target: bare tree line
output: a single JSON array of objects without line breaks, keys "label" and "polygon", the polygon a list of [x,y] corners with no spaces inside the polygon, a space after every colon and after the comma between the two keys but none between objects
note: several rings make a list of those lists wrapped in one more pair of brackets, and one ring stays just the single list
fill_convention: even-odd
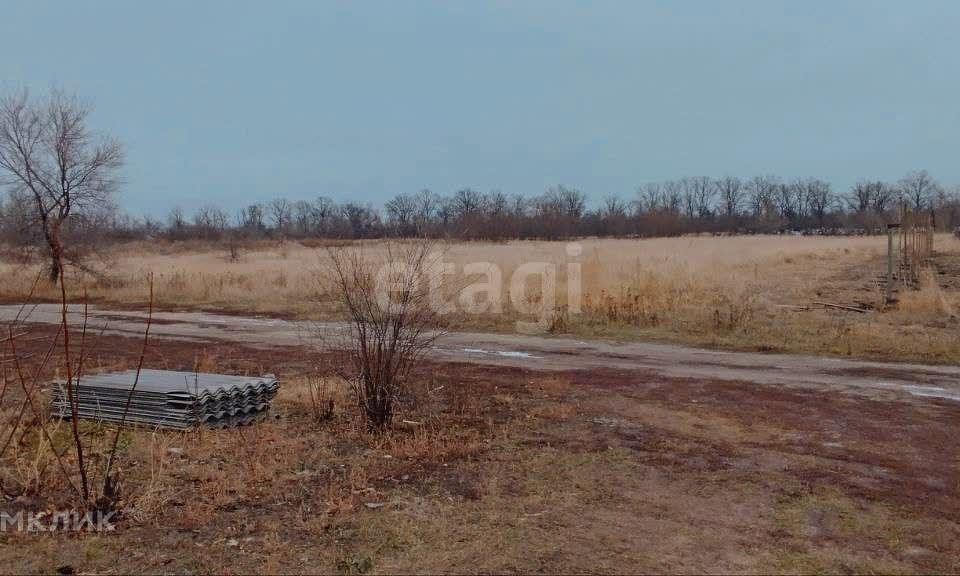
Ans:
[{"label": "bare tree line", "polygon": [[828,182],[818,178],[783,179],[767,174],[748,178],[696,176],[641,184],[631,195],[608,194],[591,206],[584,191],[560,185],[536,195],[508,194],[465,187],[445,195],[426,190],[399,194],[380,207],[358,201],[337,202],[323,195],[311,200],[275,199],[238,208],[206,204],[190,214],[175,206],[164,219],[130,217],[112,203],[123,158],[122,146],[110,137],[94,134],[87,126],[89,108],[71,96],[56,92],[41,100],[23,92],[0,97],[0,184],[7,193],[0,197],[0,245],[42,248],[50,263],[50,279],[56,281],[62,261],[74,262],[96,242],[140,238],[201,239],[242,238],[323,238],[440,237],[470,240],[559,239],[583,236],[666,236],[690,233],[739,234],[762,233],[871,233],[881,231],[884,223],[895,220],[902,202],[918,210],[933,210],[938,228],[949,231],[960,225],[960,187],[945,187],[924,170],[910,172],[897,182],[863,179],[841,193]]},{"label": "bare tree line", "polygon": [[[445,196],[426,190],[398,195],[378,208],[369,203],[351,201],[339,203],[323,195],[312,201],[280,198],[230,211],[207,203],[189,215],[177,206],[163,220],[130,218],[108,204],[78,211],[63,223],[75,237],[127,239],[165,237],[173,240],[239,238],[318,238],[357,239],[391,237],[443,237],[469,240],[560,239],[582,236],[667,236],[691,233],[737,234],[774,233],[858,234],[881,232],[885,223],[896,220],[901,203],[920,210],[933,210],[939,229],[951,230],[960,225],[960,191],[942,186],[925,171],[915,171],[894,183],[865,179],[857,182],[845,193],[836,193],[829,182],[812,177],[785,181],[775,176],[737,177],[696,177],[641,184],[630,198],[608,194],[591,208],[583,191],[558,185],[537,196],[508,195],[498,190],[486,193],[467,187]],[[0,206],[0,234],[8,244],[28,244],[43,239],[44,225],[37,219],[35,207],[21,189],[14,187]]]},{"label": "bare tree line", "polygon": [[[96,219],[118,237],[167,237],[172,239],[269,238],[323,238],[356,239],[390,237],[440,237],[470,240],[559,239],[583,236],[666,236],[690,233],[740,234],[769,233],[861,234],[881,232],[885,223],[895,220],[902,202],[914,209],[934,211],[939,229],[951,230],[960,224],[960,190],[942,186],[925,171],[914,171],[894,183],[865,179],[857,182],[845,193],[836,193],[829,182],[812,177],[786,181],[774,176],[758,176],[746,179],[731,176],[686,178],[641,184],[630,198],[609,194],[591,207],[583,191],[558,185],[537,196],[508,195],[498,190],[483,192],[466,187],[444,196],[428,190],[399,194],[378,208],[371,204],[352,201],[338,203],[323,195],[312,201],[280,198],[247,206],[233,212],[208,203],[189,215],[176,206],[164,220],[134,219],[116,214]],[[10,229],[29,221],[11,205],[1,218]]]}]

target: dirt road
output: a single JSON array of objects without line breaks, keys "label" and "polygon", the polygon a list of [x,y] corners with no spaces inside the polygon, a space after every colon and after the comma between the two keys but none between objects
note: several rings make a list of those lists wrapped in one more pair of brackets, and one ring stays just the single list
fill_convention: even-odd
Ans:
[{"label": "dirt road", "polygon": [[[512,366],[541,371],[602,368],[646,373],[653,376],[736,381],[764,385],[827,388],[834,391],[897,398],[926,397],[960,402],[960,367],[873,362],[809,356],[720,351],[649,342],[616,342],[526,335],[454,332],[442,336],[430,353],[431,359],[499,366]],[[319,323],[258,317],[244,317],[198,312],[156,312],[151,333],[155,338],[194,341],[230,341],[269,347],[312,345],[330,348],[342,347],[346,326],[338,323]],[[137,335],[143,332],[146,312],[91,308],[88,329],[116,335]],[[59,305],[38,303],[22,311],[20,322],[50,324],[60,322]],[[11,322],[21,310],[20,306],[4,305],[0,307],[0,322]],[[82,307],[71,307],[69,321],[77,328],[82,321]]]}]

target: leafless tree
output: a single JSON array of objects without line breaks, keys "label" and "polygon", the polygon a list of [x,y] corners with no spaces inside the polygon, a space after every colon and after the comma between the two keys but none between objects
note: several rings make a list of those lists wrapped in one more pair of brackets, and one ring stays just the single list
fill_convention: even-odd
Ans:
[{"label": "leafless tree", "polygon": [[822,227],[824,223],[827,212],[834,205],[835,200],[830,183],[819,179],[811,178],[806,181],[806,206],[808,207],[810,215],[816,218],[818,223]]},{"label": "leafless tree", "polygon": [[512,217],[519,219],[527,217],[530,207],[530,200],[521,194],[513,194],[509,201],[509,211]]},{"label": "leafless tree", "polygon": [[625,218],[628,212],[627,205],[621,198],[616,195],[611,194],[605,196],[602,201],[601,216],[605,218]]},{"label": "leafless tree", "polygon": [[369,424],[380,429],[390,424],[398,401],[405,392],[410,372],[438,336],[438,314],[431,304],[430,289],[435,285],[428,277],[434,265],[435,252],[430,241],[423,240],[403,245],[387,244],[385,260],[369,257],[362,249],[330,248],[328,253],[339,300],[350,316],[349,351],[351,362],[342,374],[351,384],[358,406]]},{"label": "leafless tree", "polygon": [[740,211],[744,193],[743,183],[739,178],[731,176],[726,176],[716,180],[716,187],[720,195],[720,200],[723,212],[725,216],[730,217],[736,216]]},{"label": "leafless tree", "polygon": [[691,177],[686,177],[679,180],[680,189],[682,193],[684,212],[686,216],[689,220],[693,220],[696,216],[696,202],[694,190]]},{"label": "leafless tree", "polygon": [[454,221],[456,214],[456,209],[455,204],[452,198],[444,196],[438,196],[436,199],[435,212],[436,222],[441,229],[447,229]]},{"label": "leafless tree", "polygon": [[539,236],[550,239],[566,237],[576,234],[578,226],[586,210],[586,197],[584,193],[577,189],[560,185],[549,189],[531,202],[535,218],[538,220]]},{"label": "leafless tree", "polygon": [[313,205],[309,202],[304,200],[300,200],[293,203],[292,210],[292,227],[295,235],[302,237],[308,236],[312,233],[315,220]]},{"label": "leafless tree", "polygon": [[636,204],[639,212],[651,213],[663,208],[664,204],[662,187],[659,182],[649,182],[638,187]]},{"label": "leafless tree", "polygon": [[288,199],[282,198],[276,198],[269,203],[268,208],[269,212],[275,231],[282,236],[288,231],[291,211],[291,205]]},{"label": "leafless tree", "polygon": [[771,207],[775,205],[775,193],[778,180],[772,176],[755,176],[749,180],[746,187],[751,210],[755,218],[759,218],[763,217],[769,213]]},{"label": "leafless tree", "polygon": [[61,275],[64,259],[63,226],[69,217],[105,204],[118,185],[118,173],[123,161],[122,145],[110,137],[94,135],[87,125],[90,109],[71,96],[55,91],[44,101],[32,100],[26,90],[0,98],[0,171],[5,185],[28,191],[33,204],[33,215],[45,241],[50,259],[49,279],[55,283]]},{"label": "leafless tree", "polygon": [[685,185],[685,179],[679,180],[669,180],[663,183],[663,206],[667,211],[679,214],[684,193]]},{"label": "leafless tree", "polygon": [[418,231],[422,234],[431,234],[429,229],[436,215],[440,202],[434,193],[428,189],[423,189],[415,195],[415,211],[414,220]]},{"label": "leafless tree", "polygon": [[243,234],[257,236],[262,234],[265,230],[264,219],[264,207],[260,204],[251,204],[245,208],[241,209],[238,218],[239,226]]},{"label": "leafless tree", "polygon": [[225,211],[218,207],[214,207],[211,211],[211,221],[215,229],[219,232],[224,232],[228,226],[229,218]]},{"label": "leafless tree", "polygon": [[331,199],[320,195],[313,203],[313,214],[314,220],[313,227],[316,233],[322,235],[329,234],[332,227],[332,221],[337,214],[339,209],[335,202]]},{"label": "leafless tree", "polygon": [[891,200],[895,194],[893,188],[883,181],[862,179],[856,182],[851,188],[847,202],[851,210],[861,214],[873,211],[879,215],[884,213],[889,206]]},{"label": "leafless tree", "polygon": [[453,214],[462,237],[474,239],[481,237],[483,233],[481,229],[483,224],[481,214],[484,198],[482,193],[471,188],[462,188],[455,193],[451,199]]},{"label": "leafless tree", "polygon": [[777,183],[774,188],[775,200],[780,216],[789,223],[795,223],[802,215],[806,194],[806,186],[805,181],[800,178],[788,184],[786,183]]},{"label": "leafless tree", "polygon": [[573,219],[579,219],[584,214],[586,207],[586,195],[580,190],[563,186],[559,186],[554,189],[561,203],[564,212],[567,217]]},{"label": "leafless tree", "polygon": [[507,213],[509,201],[507,196],[501,190],[497,189],[490,192],[487,196],[487,210],[492,216],[497,217]]},{"label": "leafless tree", "polygon": [[877,183],[872,200],[872,209],[877,214],[883,214],[890,209],[896,196],[896,191],[894,187],[886,183]]},{"label": "leafless tree", "polygon": [[482,194],[479,192],[470,188],[464,188],[457,191],[453,197],[454,210],[457,218],[464,220],[471,218],[479,210],[482,200]]},{"label": "leafless tree", "polygon": [[180,206],[175,206],[168,211],[167,220],[167,227],[179,229],[186,225],[186,219],[183,210]]},{"label": "leafless tree", "polygon": [[515,223],[510,216],[509,199],[501,190],[497,189],[492,191],[487,195],[485,208],[487,221],[486,228],[486,233],[489,238],[498,239],[516,235],[515,227]]},{"label": "leafless tree", "polygon": [[352,238],[367,238],[376,236],[380,231],[380,220],[377,212],[371,205],[349,202],[341,206],[341,211],[349,228],[349,233]]},{"label": "leafless tree", "polygon": [[949,190],[943,188],[937,199],[937,215],[935,220],[935,224],[944,230],[948,231],[952,230],[957,238],[960,238],[960,185],[955,185]]},{"label": "leafless tree", "polygon": [[703,176],[689,179],[694,199],[695,213],[698,218],[706,218],[712,215],[711,208],[715,191],[714,181],[710,177]]},{"label": "leafless tree", "polygon": [[223,234],[227,227],[228,221],[228,216],[222,209],[216,206],[208,204],[199,208],[194,216],[194,224],[199,234],[205,237],[210,238],[218,237]]},{"label": "leafless tree", "polygon": [[867,180],[858,180],[851,188],[848,200],[848,203],[853,210],[859,213],[863,213],[869,211],[873,205],[874,191],[875,185],[883,183]]},{"label": "leafless tree", "polygon": [[911,203],[916,210],[926,209],[932,208],[932,203],[938,192],[941,188],[940,184],[930,176],[926,170],[920,170],[918,171],[912,171],[899,181],[899,189],[902,196]]},{"label": "leafless tree", "polygon": [[385,204],[387,223],[391,231],[395,234],[402,237],[415,235],[416,230],[415,218],[417,207],[417,202],[415,197],[409,194],[399,194]]},{"label": "leafless tree", "polygon": [[158,236],[162,233],[163,227],[162,222],[148,214],[143,216],[142,221],[140,225],[144,236],[149,240]]},{"label": "leafless tree", "polygon": [[604,197],[600,208],[598,214],[600,225],[599,231],[603,234],[617,236],[627,234],[627,229],[629,208],[627,203],[618,196],[613,194],[609,194]]}]

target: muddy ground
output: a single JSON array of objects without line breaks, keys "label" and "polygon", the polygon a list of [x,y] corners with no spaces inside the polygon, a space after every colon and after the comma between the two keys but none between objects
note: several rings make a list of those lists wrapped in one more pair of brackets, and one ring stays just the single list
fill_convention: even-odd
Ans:
[{"label": "muddy ground", "polygon": [[[387,436],[367,432],[357,421],[347,395],[338,395],[333,418],[319,422],[306,399],[307,377],[325,372],[331,359],[312,348],[291,345],[266,349],[235,341],[154,340],[150,343],[145,364],[155,368],[218,370],[239,373],[277,372],[286,384],[268,420],[243,429],[181,433],[138,430],[123,435],[124,514],[110,534],[0,534],[3,571],[31,572],[73,569],[79,572],[395,572],[399,571],[682,572],[903,572],[960,570],[960,451],[960,403],[949,399],[905,394],[871,396],[820,387],[765,386],[732,380],[670,377],[653,371],[606,368],[542,371],[513,366],[434,361],[421,366],[399,422]],[[90,371],[132,366],[140,352],[139,338],[106,334],[90,345]],[[61,507],[64,493],[30,492],[4,463],[4,511]],[[20,348],[36,364],[53,332],[50,327],[34,326]],[[6,419],[19,396],[11,392],[4,407]],[[103,430],[86,427],[91,440]]]}]

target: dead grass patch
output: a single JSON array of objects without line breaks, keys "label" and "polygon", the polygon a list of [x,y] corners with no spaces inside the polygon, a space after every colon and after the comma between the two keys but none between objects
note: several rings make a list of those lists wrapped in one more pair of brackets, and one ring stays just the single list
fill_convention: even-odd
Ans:
[{"label": "dead grass patch", "polygon": [[[512,272],[525,262],[547,262],[558,270],[557,309],[550,313],[552,332],[620,338],[651,338],[713,346],[935,361],[960,361],[960,346],[940,317],[954,315],[960,305],[960,268],[939,266],[935,281],[926,282],[920,291],[904,293],[899,311],[861,315],[820,309],[798,311],[789,306],[825,301],[880,310],[884,293],[877,281],[884,271],[884,237],[833,238],[823,237],[754,236],[750,237],[693,237],[635,240],[589,239],[579,241],[583,254],[571,259],[563,242],[458,243],[447,246],[444,259],[462,273],[464,263],[494,263],[503,273],[505,292]],[[146,301],[144,277],[154,271],[157,304],[172,309],[205,309],[317,319],[341,318],[330,280],[317,272],[325,268],[325,252],[309,244],[258,242],[243,246],[241,259],[226,258],[221,246],[204,242],[172,243],[118,245],[106,254],[109,276],[89,276],[76,272],[71,284],[94,300],[132,307]],[[530,320],[508,305],[502,313],[468,314],[461,310],[444,317],[448,328],[515,331],[517,320]],[[0,262],[0,300],[16,301],[24,296],[34,269],[17,261]],[[582,265],[583,313],[573,315],[567,307],[566,266],[573,261]],[[938,258],[953,258],[960,250],[960,242],[948,235],[937,235]],[[932,351],[902,341],[902,336],[918,327]],[[537,286],[530,286],[524,298],[537,304],[542,297]],[[383,247],[379,242],[360,243],[374,256]]]},{"label": "dead grass patch", "polygon": [[957,294],[950,298],[938,283],[936,275],[932,270],[926,270],[921,277],[919,288],[915,290],[908,290],[903,292],[897,305],[897,311],[909,318],[927,320],[955,316],[956,312],[953,300],[956,300]]},{"label": "dead grass patch", "polygon": [[[116,534],[0,534],[0,560],[20,571],[48,572],[68,563],[83,572],[361,572],[536,572],[672,572],[869,571],[950,572],[960,556],[960,501],[955,497],[957,447],[951,440],[960,415],[955,405],[923,399],[899,403],[819,392],[704,381],[669,380],[603,370],[542,374],[523,370],[447,364],[424,364],[417,373],[424,401],[399,418],[417,422],[382,435],[368,431],[342,403],[326,421],[314,418],[306,386],[318,376],[315,359],[296,349],[262,350],[224,342],[211,357],[216,370],[239,371],[275,366],[284,384],[271,418],[246,429],[183,432],[124,431],[120,464],[132,489]],[[93,350],[97,365],[119,367],[132,361],[136,340],[105,336]],[[192,365],[195,343],[159,342],[149,362]],[[56,507],[55,493],[30,496],[36,510]],[[92,427],[83,434],[105,434]]]}]

